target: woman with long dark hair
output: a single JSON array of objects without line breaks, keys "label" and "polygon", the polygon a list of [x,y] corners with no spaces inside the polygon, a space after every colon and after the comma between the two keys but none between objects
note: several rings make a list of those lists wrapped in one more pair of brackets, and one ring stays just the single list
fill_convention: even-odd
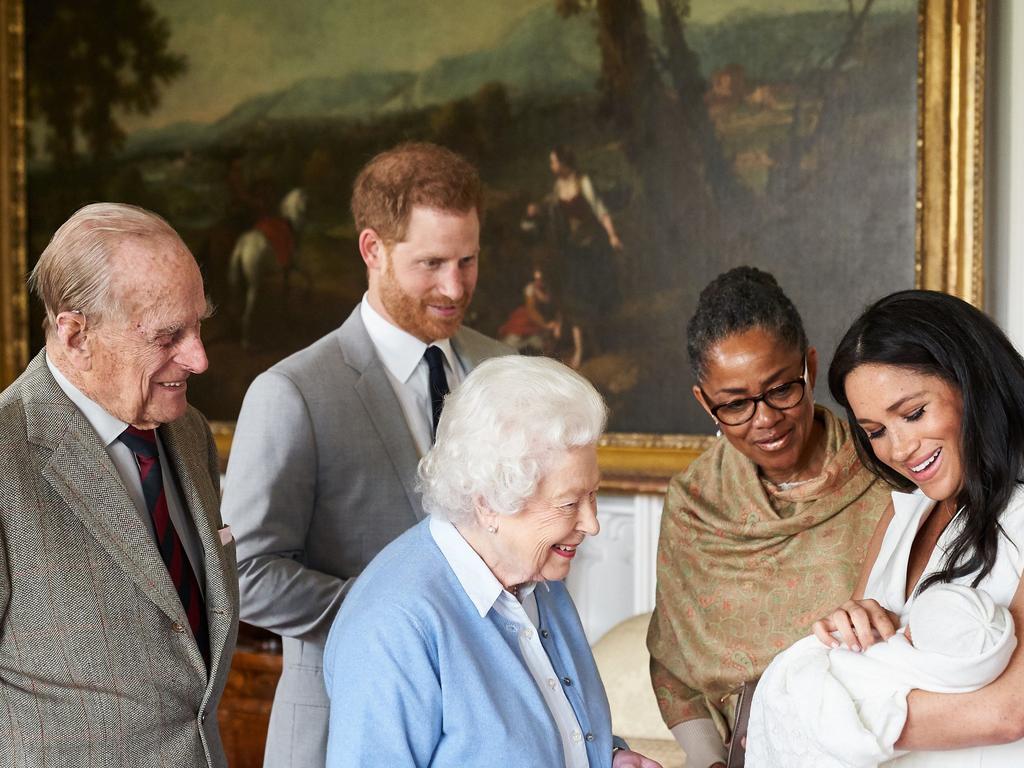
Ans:
[{"label": "woman with long dark hair", "polygon": [[[1019,631],[1024,627],[1024,592],[1019,587],[1024,555],[1024,361],[1000,329],[980,311],[961,300],[942,293],[915,290],[895,293],[876,302],[854,323],[837,347],[828,376],[833,397],[845,408],[861,458],[871,470],[894,486],[893,502],[880,521],[853,597],[813,626],[821,642],[858,651],[892,635],[900,627],[917,597],[931,586],[944,582],[984,589],[997,604],[1008,606]],[[895,748],[913,751],[916,764],[1024,766],[1024,655],[1019,648],[998,680],[971,694],[936,694],[915,690],[908,696],[906,721]],[[959,750],[933,755],[927,750]]]}]

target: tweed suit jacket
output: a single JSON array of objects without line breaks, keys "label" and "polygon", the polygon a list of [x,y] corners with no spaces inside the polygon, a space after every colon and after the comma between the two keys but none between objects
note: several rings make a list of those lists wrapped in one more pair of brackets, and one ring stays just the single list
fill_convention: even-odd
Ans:
[{"label": "tweed suit jacket", "polygon": [[215,710],[223,691],[236,637],[238,596],[233,542],[221,545],[216,451],[204,418],[194,409],[158,429],[185,505],[195,525],[205,560],[205,600],[209,629],[211,668],[207,669],[171,579],[148,528],[138,514],[96,431],[55,382],[42,352],[0,397],[0,768],[157,768],[226,768]]},{"label": "tweed suit jacket", "polygon": [[[278,363],[254,381],[245,398],[234,437],[225,488],[223,511],[238,540],[242,619],[283,635],[284,664],[272,711],[265,758],[267,768],[324,768],[329,704],[322,677],[322,653],[330,625],[354,579],[382,548],[424,516],[415,482],[419,455],[396,395],[362,321],[358,305],[342,326],[307,348]],[[464,365],[470,369],[489,357],[513,353],[512,349],[465,327],[452,336],[452,346]]]}]

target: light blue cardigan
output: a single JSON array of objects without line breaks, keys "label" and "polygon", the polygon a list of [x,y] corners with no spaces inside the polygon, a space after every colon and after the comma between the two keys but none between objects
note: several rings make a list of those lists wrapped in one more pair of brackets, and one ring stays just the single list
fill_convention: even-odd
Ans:
[{"label": "light blue cardigan", "polygon": [[[324,675],[331,702],[327,768],[374,765],[396,768],[552,768],[565,765],[558,729],[521,656],[515,629],[492,609],[482,619],[430,534],[429,517],[399,537],[376,556],[348,594],[329,634],[324,656]],[[536,587],[542,642],[585,735],[590,768],[611,768],[613,746],[608,701],[574,605],[563,583],[554,582]]]}]

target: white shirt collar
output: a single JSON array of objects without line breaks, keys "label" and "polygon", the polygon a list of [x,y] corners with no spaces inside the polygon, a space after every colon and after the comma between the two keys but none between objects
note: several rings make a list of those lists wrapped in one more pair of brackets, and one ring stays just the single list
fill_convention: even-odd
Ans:
[{"label": "white shirt collar", "polygon": [[[368,295],[364,294],[360,308],[361,318],[375,348],[385,366],[399,382],[406,383],[422,359],[425,351],[429,345],[388,321],[372,307],[368,299]],[[456,358],[449,339],[442,339],[431,342],[444,352],[450,370],[455,371]]]},{"label": "white shirt collar", "polygon": [[920,488],[916,488],[911,492],[896,491],[892,491],[891,496],[893,503],[895,517],[903,518],[918,514],[931,508],[935,501],[927,497]]},{"label": "white shirt collar", "polygon": [[[462,536],[452,523],[432,516],[429,523],[431,535],[482,618],[486,616],[490,609],[500,600],[517,600],[507,592],[482,559]],[[536,583],[528,583],[519,588],[519,598],[524,598],[534,590]]]},{"label": "white shirt collar", "polygon": [[50,360],[46,355],[46,363],[58,385],[81,412],[96,432],[105,446],[111,445],[129,425],[113,416],[102,407],[83,393],[69,381],[63,373]]}]

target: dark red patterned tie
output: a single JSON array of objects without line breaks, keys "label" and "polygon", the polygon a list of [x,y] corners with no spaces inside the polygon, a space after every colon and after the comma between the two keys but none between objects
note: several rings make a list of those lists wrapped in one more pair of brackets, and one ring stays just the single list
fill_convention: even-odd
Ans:
[{"label": "dark red patterned tie", "polygon": [[171,520],[167,503],[155,434],[154,430],[141,430],[130,426],[117,438],[130,449],[135,456],[139,470],[144,498],[153,523],[158,548],[175,586],[193,633],[208,667],[209,663],[209,647],[208,630],[203,600],[194,571],[189,562],[184,548]]}]

